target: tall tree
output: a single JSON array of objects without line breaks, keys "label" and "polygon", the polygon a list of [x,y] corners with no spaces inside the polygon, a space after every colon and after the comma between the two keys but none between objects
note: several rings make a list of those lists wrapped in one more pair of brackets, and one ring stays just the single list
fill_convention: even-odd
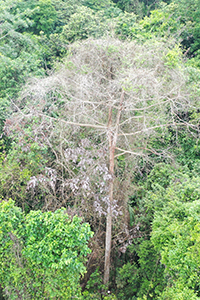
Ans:
[{"label": "tall tree", "polygon": [[[169,49],[166,44],[158,43],[149,43],[142,46],[131,43],[121,42],[117,40],[109,39],[105,40],[88,40],[83,43],[76,43],[70,47],[70,53],[64,62],[54,74],[42,80],[35,79],[27,85],[21,99],[13,104],[18,111],[7,125],[7,130],[13,130],[15,137],[20,136],[21,150],[26,152],[31,140],[42,147],[46,144],[54,155],[54,163],[50,167],[55,169],[44,169],[46,173],[32,178],[28,185],[28,189],[33,189],[37,186],[46,184],[54,193],[54,204],[57,203],[58,195],[62,193],[62,199],[68,199],[65,204],[79,201],[77,206],[84,212],[84,206],[91,210],[91,202],[87,207],[87,199],[93,199],[93,211],[106,214],[105,260],[104,281],[106,285],[109,280],[113,217],[119,215],[119,211],[123,212],[125,219],[126,207],[126,202],[121,200],[118,187],[119,183],[115,167],[116,159],[126,154],[126,160],[130,157],[136,162],[138,157],[144,159],[152,155],[162,156],[163,152],[152,148],[149,144],[150,137],[162,136],[169,127],[189,126],[182,118],[185,111],[193,111],[195,107],[195,97],[190,97],[188,80],[180,61],[177,57],[177,49]],[[31,130],[28,137],[21,132],[29,126]],[[19,121],[22,125],[21,130],[18,126]],[[86,172],[89,165],[91,172]],[[48,179],[46,174],[50,174]]]}]

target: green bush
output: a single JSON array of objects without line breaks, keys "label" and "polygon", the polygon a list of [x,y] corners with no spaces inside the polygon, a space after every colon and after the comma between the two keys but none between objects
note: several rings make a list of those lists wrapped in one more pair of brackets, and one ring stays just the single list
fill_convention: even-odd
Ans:
[{"label": "green bush", "polygon": [[26,300],[31,299],[72,299],[73,297],[77,299],[82,299],[79,281],[80,275],[85,273],[86,269],[84,265],[85,257],[90,251],[87,245],[88,240],[92,235],[89,224],[81,222],[80,217],[74,216],[72,220],[63,208],[53,212],[31,211],[29,214],[25,215],[22,210],[14,205],[14,201],[10,200],[0,202],[0,281],[4,291],[10,300],[18,299],[22,299]]}]

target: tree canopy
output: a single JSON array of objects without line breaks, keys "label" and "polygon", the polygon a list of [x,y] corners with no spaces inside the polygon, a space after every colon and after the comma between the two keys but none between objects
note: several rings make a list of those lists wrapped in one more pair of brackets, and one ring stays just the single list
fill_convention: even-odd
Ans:
[{"label": "tree canopy", "polygon": [[198,250],[199,230],[198,216],[199,212],[199,122],[200,118],[199,21],[199,1],[176,1],[88,0],[78,1],[64,0],[0,1],[0,199],[0,288],[8,299],[110,299],[164,300],[169,299],[200,299],[200,294],[198,278],[199,258]]}]

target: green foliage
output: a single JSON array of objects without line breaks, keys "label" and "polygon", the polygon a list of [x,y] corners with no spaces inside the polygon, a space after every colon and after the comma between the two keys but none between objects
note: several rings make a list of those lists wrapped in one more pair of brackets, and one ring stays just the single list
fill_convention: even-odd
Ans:
[{"label": "green foliage", "polygon": [[10,99],[14,100],[21,88],[29,76],[39,76],[45,73],[43,68],[44,64],[42,60],[42,52],[37,42],[36,38],[28,34],[28,30],[31,25],[31,22],[29,18],[24,18],[18,6],[22,1],[16,1],[12,2],[8,0],[6,1],[0,1],[0,14],[1,26],[0,49],[0,102],[1,100],[0,109],[0,135],[3,139],[6,150],[10,147],[10,142],[8,138],[6,138],[3,132],[3,124],[10,113]]},{"label": "green foliage", "polygon": [[100,10],[105,10],[109,8],[110,7],[114,8],[112,1],[110,0],[85,0],[81,1],[81,4],[89,8],[97,11]]},{"label": "green foliage", "polygon": [[[174,152],[177,157],[177,161],[182,165],[184,166],[188,166],[190,170],[197,170],[198,168],[199,163],[200,143],[198,138],[194,138],[193,136],[186,133],[186,132],[181,131],[179,134],[178,144],[176,148],[175,146]],[[194,113],[192,117],[194,117],[197,121],[199,117],[198,113]],[[193,122],[195,123],[195,119]]]},{"label": "green foliage", "polygon": [[137,18],[137,16],[133,13],[123,13],[125,14],[121,14],[116,18],[115,23],[115,34],[120,37],[118,38],[124,39],[129,38],[132,34],[132,29],[136,22]]},{"label": "green foliage", "polygon": [[[5,56],[2,52],[0,58],[0,74],[1,78],[0,87],[1,91],[0,94],[2,98],[7,98],[8,96],[12,97],[15,96],[20,89],[22,84],[24,84],[26,78],[32,75],[43,75],[44,71],[38,68],[41,66],[41,61],[36,52],[32,54],[28,52],[31,47],[28,47],[25,51],[21,51],[18,57],[17,53],[14,58],[8,57],[8,51]],[[17,45],[13,45],[12,51],[14,51],[14,47]]]},{"label": "green foliage", "polygon": [[0,271],[0,279],[6,295],[11,299],[16,299],[16,296],[26,299],[71,299],[74,297],[81,300],[81,295],[79,282],[80,276],[84,274],[86,270],[84,263],[86,255],[90,252],[87,243],[92,234],[89,225],[85,223],[81,223],[81,219],[75,216],[71,220],[64,209],[60,209],[54,212],[49,212],[43,213],[40,211],[32,211],[26,215],[19,208],[15,206],[13,200],[7,202],[3,201],[0,204]]},{"label": "green foliage", "polygon": [[134,1],[135,0],[114,0],[113,2],[123,11],[129,13],[134,13],[140,16],[141,17],[143,17],[145,8],[144,3],[142,3],[138,0]]},{"label": "green foliage", "polygon": [[179,36],[182,30],[183,26],[175,13],[177,9],[177,5],[173,4],[168,5],[164,4],[163,4],[162,8],[158,9],[152,11],[150,16],[146,16],[141,20],[135,24],[136,25],[131,28],[131,35],[132,37],[144,42],[148,39],[156,38],[156,37],[168,39],[174,37],[178,39]]},{"label": "green foliage", "polygon": [[151,233],[152,237],[150,241],[142,238],[135,240],[129,248],[134,255],[129,254],[128,261],[122,268],[118,270],[116,279],[118,296],[121,299],[185,299],[198,299],[199,283],[198,279],[199,265],[199,240],[198,236],[199,232],[199,219],[200,179],[197,165],[192,171],[186,167],[183,168],[162,163],[158,163],[153,169],[148,176],[146,182],[136,192],[134,203],[132,208],[134,224],[139,224],[141,234],[148,234],[151,230],[151,224],[153,221],[153,229]]},{"label": "green foliage", "polygon": [[44,189],[38,193],[33,194],[29,191],[28,187],[28,183],[31,178],[37,175],[43,171],[48,162],[47,157],[47,148],[44,146],[39,144],[32,139],[31,140],[30,129],[23,129],[19,126],[17,129],[21,136],[23,133],[23,138],[17,140],[12,142],[9,149],[8,153],[3,155],[2,159],[0,161],[0,193],[3,198],[7,200],[11,198],[16,201],[17,204],[25,210],[28,211],[32,208],[38,209],[42,207],[41,200],[41,194],[45,195],[46,194]]},{"label": "green foliage", "polygon": [[169,0],[162,1],[160,0],[155,1],[153,0],[113,0],[114,4],[115,2],[117,6],[125,12],[132,13],[132,12],[136,14],[141,18],[145,16],[148,16],[153,9],[154,11],[157,7],[158,9],[159,4],[163,2],[168,3],[172,2]]},{"label": "green foliage", "polygon": [[194,56],[198,55],[198,52],[200,48],[200,37],[199,22],[200,10],[199,1],[197,0],[180,0],[176,0],[174,1],[177,5],[177,14],[180,18],[180,20],[185,27],[183,32],[182,32],[181,36],[183,40],[182,43],[184,47],[188,50],[188,55],[193,57]]},{"label": "green foliage", "polygon": [[77,9],[76,13],[71,16],[70,21],[63,27],[63,31],[62,34],[64,39],[65,37],[68,41],[72,42],[76,40],[85,39],[91,36],[97,38],[103,35],[107,28],[106,29],[106,24],[105,19],[103,23],[103,17],[101,13],[96,13],[96,14],[89,8],[82,6]]},{"label": "green foliage", "polygon": [[27,13],[29,17],[33,22],[31,28],[34,34],[39,34],[41,30],[42,31],[47,34],[48,34],[52,33],[55,29],[55,25],[57,21],[57,13],[53,5],[51,0],[38,0],[40,1],[35,1],[35,6],[32,11]]},{"label": "green foliage", "polygon": [[196,296],[196,293],[192,290],[180,283],[176,284],[174,285],[176,286],[168,287],[166,288],[162,294],[158,299],[159,300],[172,300],[170,299],[177,300],[189,300],[187,299],[195,300],[199,300],[200,298]]},{"label": "green foliage", "polygon": [[[147,182],[148,188],[148,190],[155,190],[159,184],[162,188],[167,188],[172,180],[175,173],[175,168],[168,164],[160,163],[158,165],[157,163],[148,176]],[[176,173],[177,175],[177,170]]]},{"label": "green foliage", "polygon": [[[0,1],[0,16],[2,24],[1,28],[2,34],[0,41],[0,75],[1,79],[0,86],[0,97],[5,98],[16,96],[16,94],[19,90],[21,86],[29,76],[34,75],[40,75],[45,74],[41,67],[42,63],[40,50],[36,42],[36,40],[26,33],[20,33],[24,30],[28,30],[30,24],[29,19],[23,20],[21,15],[18,11],[16,7],[18,2],[14,2],[12,11],[9,1]],[[13,12],[16,8],[16,12],[14,15]]]},{"label": "green foliage", "polygon": [[103,283],[103,279],[102,276],[99,271],[99,268],[97,268],[90,276],[85,289],[83,293],[84,300],[88,300],[92,299],[97,300],[115,300],[117,299],[115,295],[108,290],[108,286],[107,288]]},{"label": "green foliage", "polygon": [[170,68],[174,68],[180,65],[180,62],[182,58],[182,52],[179,46],[177,45],[175,45],[174,48],[170,49],[169,50],[165,55],[164,60],[165,58],[165,65],[169,66]]},{"label": "green foliage", "polygon": [[[199,247],[199,240],[198,236],[199,228],[199,223],[200,203],[199,205],[200,193],[199,187],[200,181],[200,177],[193,177],[189,178],[186,174],[182,179],[178,178],[172,182],[165,191],[161,192],[158,191],[152,194],[151,198],[154,203],[162,202],[162,205],[156,205],[156,209],[152,231],[152,241],[155,247],[161,253],[161,261],[165,266],[165,274],[168,279],[168,284],[172,284],[174,288],[165,290],[162,299],[170,299],[170,293],[174,293],[178,300],[181,295],[186,299],[186,295],[199,290],[199,282],[198,278],[199,268],[199,253],[197,250]],[[177,287],[179,283],[186,287],[181,293],[181,289],[177,289],[176,283],[177,281]],[[174,295],[173,299],[176,299]]]},{"label": "green foliage", "polygon": [[[153,39],[157,38],[168,39],[175,38],[176,43],[181,42],[183,52],[184,52],[198,64],[198,61],[200,45],[199,40],[200,42],[199,17],[199,1],[188,1],[184,0],[180,1],[179,0],[169,3],[171,1],[164,1],[168,3],[153,1],[153,3],[142,1],[142,3],[138,1],[132,1],[118,1],[117,5],[123,9],[128,12],[133,12],[137,15],[142,15],[145,17],[134,24],[130,24],[128,32],[128,36],[141,42],[144,42],[149,39]],[[136,4],[137,8],[133,8]],[[124,7],[129,7],[128,9]],[[156,3],[156,6],[153,5]],[[151,9],[151,13],[149,13]]]},{"label": "green foliage", "polygon": [[11,12],[14,15],[20,15],[20,17],[22,21],[21,22],[27,23],[28,21],[28,25],[26,29],[22,27],[18,29],[21,31],[19,32],[29,31],[27,32],[32,32],[33,34],[37,34],[41,31],[45,32],[45,34],[50,34],[54,29],[55,31],[55,24],[57,20],[57,15],[56,10],[53,5],[51,0],[37,0],[31,1],[29,0],[25,2],[26,1],[21,1],[17,0],[15,3],[14,7],[12,7]]},{"label": "green foliage", "polygon": [[[191,201],[197,201],[200,197],[200,188],[199,190],[200,177],[195,173],[189,171],[189,169],[178,169],[172,168],[171,171],[168,169],[169,173],[163,175],[163,171],[168,168],[163,168],[161,164],[160,170],[153,170],[149,177],[150,177],[149,186],[151,190],[146,193],[145,200],[146,205],[147,209],[151,211],[153,209],[154,212],[161,211],[164,207],[168,207],[169,203],[169,199],[171,201],[183,203]],[[155,181],[151,182],[154,177]]]},{"label": "green foliage", "polygon": [[164,277],[164,266],[160,263],[160,259],[159,254],[149,240],[145,240],[137,245],[133,243],[129,248],[132,253],[136,253],[135,254],[138,260],[131,262],[131,260],[127,263],[123,265],[123,267],[118,270],[116,281],[117,285],[117,292],[118,299],[122,299],[126,300],[133,299],[139,299],[145,296],[145,299],[156,299],[157,295],[162,291],[166,284]]}]

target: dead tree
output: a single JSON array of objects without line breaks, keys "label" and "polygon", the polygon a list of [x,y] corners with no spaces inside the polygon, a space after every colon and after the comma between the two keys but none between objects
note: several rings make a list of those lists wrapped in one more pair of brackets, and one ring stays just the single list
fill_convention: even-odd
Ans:
[{"label": "dead tree", "polygon": [[[38,118],[38,122],[32,124],[34,138],[42,144],[48,145],[52,148],[56,158],[57,164],[68,170],[68,178],[64,179],[63,186],[73,185],[77,193],[84,187],[73,181],[77,175],[67,164],[67,159],[72,161],[72,154],[82,157],[82,166],[84,165],[83,158],[87,151],[76,145],[75,141],[81,130],[91,128],[93,134],[100,137],[101,142],[98,149],[98,142],[93,148],[104,154],[101,155],[101,164],[104,159],[107,178],[102,194],[107,207],[105,212],[106,218],[105,262],[104,283],[107,284],[109,280],[110,258],[112,235],[113,213],[117,198],[115,182],[115,158],[124,155],[134,157],[147,157],[149,153],[155,153],[162,156],[162,152],[151,148],[148,143],[150,138],[163,134],[170,127],[177,129],[181,126],[193,126],[181,118],[183,111],[189,111],[194,109],[196,99],[191,99],[187,78],[183,69],[178,65],[172,68],[167,62],[167,54],[169,50],[166,44],[155,44],[137,45],[133,42],[123,42],[112,39],[106,40],[90,40],[72,45],[65,60],[52,75],[43,79],[33,79],[27,85],[20,99],[12,104],[18,109],[18,113],[13,116],[12,131],[20,122],[25,124],[34,118]],[[94,170],[91,163],[85,161],[85,166],[79,174],[87,173],[89,178]],[[88,178],[88,189],[85,198],[98,193],[98,189],[92,194],[90,184],[92,180]],[[97,164],[97,157],[92,161]],[[88,167],[91,172],[86,172]],[[85,154],[81,156],[80,151]],[[80,165],[80,160],[76,162]],[[100,210],[101,202],[98,207]]]}]

